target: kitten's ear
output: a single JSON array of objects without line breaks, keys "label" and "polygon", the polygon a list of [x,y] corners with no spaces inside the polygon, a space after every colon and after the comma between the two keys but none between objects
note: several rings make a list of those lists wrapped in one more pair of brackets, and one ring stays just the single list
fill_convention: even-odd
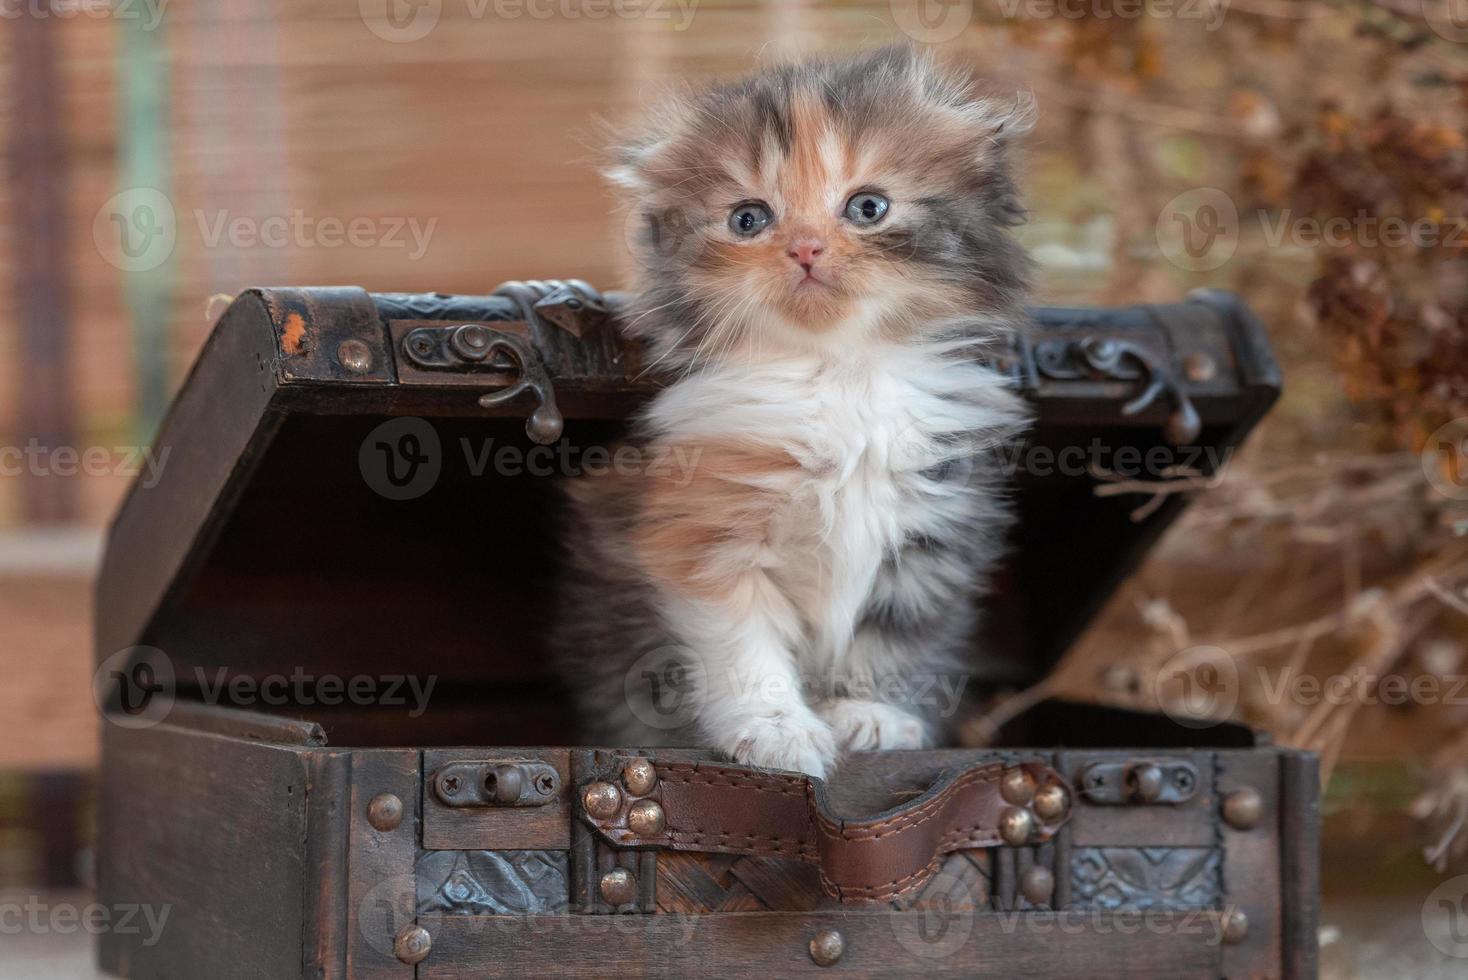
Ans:
[{"label": "kitten's ear", "polygon": [[1038,118],[1038,104],[1033,92],[1021,91],[1004,100],[984,99],[981,103],[984,109],[991,138],[1005,142],[1018,140],[1032,131]]},{"label": "kitten's ear", "polygon": [[613,186],[640,194],[648,193],[653,189],[647,178],[647,164],[656,154],[662,143],[654,139],[647,138],[616,144],[612,147],[611,156],[612,161],[602,172],[602,176]]}]

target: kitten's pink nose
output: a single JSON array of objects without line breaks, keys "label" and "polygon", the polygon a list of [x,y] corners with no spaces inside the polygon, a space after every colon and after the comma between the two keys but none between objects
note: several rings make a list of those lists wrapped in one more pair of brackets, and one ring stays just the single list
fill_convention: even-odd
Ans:
[{"label": "kitten's pink nose", "polygon": [[812,236],[793,238],[786,253],[808,273],[813,265],[816,257],[821,255],[825,249],[825,243],[822,239]]}]

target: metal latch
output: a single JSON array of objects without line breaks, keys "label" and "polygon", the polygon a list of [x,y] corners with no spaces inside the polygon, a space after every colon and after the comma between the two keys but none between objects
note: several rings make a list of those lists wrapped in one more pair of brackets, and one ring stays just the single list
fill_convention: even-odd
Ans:
[{"label": "metal latch", "polygon": [[1079,781],[1082,794],[1092,803],[1103,805],[1174,805],[1186,802],[1195,796],[1200,781],[1194,764],[1178,760],[1131,760],[1123,762],[1097,762],[1085,768]]},{"label": "metal latch", "polygon": [[554,801],[559,787],[559,774],[553,765],[536,760],[492,760],[449,763],[443,766],[433,775],[432,784],[435,794],[444,805],[450,807],[525,807],[545,805]]},{"label": "metal latch", "polygon": [[1075,339],[1046,340],[1036,345],[1034,352],[1036,367],[1045,376],[1059,380],[1086,378],[1139,382],[1143,389],[1120,409],[1123,416],[1136,415],[1160,400],[1170,403],[1173,409],[1164,427],[1164,436],[1174,445],[1188,445],[1200,435],[1201,420],[1191,401],[1161,359],[1141,345],[1112,337],[1090,335]]},{"label": "metal latch", "polygon": [[526,423],[526,434],[535,442],[542,445],[555,443],[563,432],[564,421],[557,406],[553,387],[540,355],[527,337],[480,323],[467,323],[447,326],[417,326],[402,337],[401,348],[407,361],[422,371],[464,374],[509,375],[508,387],[479,396],[480,407],[490,408],[510,401],[528,391],[534,395],[537,403]]}]

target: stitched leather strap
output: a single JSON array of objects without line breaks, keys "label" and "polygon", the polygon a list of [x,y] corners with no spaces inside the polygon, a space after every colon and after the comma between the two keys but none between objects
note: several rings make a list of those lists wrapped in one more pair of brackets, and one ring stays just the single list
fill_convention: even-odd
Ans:
[{"label": "stitched leather strap", "polygon": [[888,902],[923,885],[938,869],[944,855],[960,849],[1038,843],[1049,839],[1069,817],[1071,790],[1057,773],[1038,761],[1015,763],[990,762],[944,770],[922,794],[894,809],[861,820],[841,819],[831,812],[824,782],[807,776],[704,762],[653,762],[655,773],[644,785],[598,782],[582,787],[581,816],[604,839],[615,846],[778,856],[818,864],[823,890],[843,903]]}]

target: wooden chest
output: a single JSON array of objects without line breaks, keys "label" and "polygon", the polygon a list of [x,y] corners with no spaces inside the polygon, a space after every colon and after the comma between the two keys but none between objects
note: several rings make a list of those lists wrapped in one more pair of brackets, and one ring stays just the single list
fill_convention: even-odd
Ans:
[{"label": "wooden chest", "polygon": [[[157,438],[162,474],[134,486],[112,528],[97,597],[97,696],[106,704],[99,858],[100,902],[169,910],[160,935],[105,935],[99,949],[104,969],[136,978],[473,978],[495,976],[867,976],[1310,977],[1316,972],[1317,768],[1311,755],[1274,748],[1235,724],[1189,727],[1168,718],[1048,702],[1007,726],[994,748],[862,754],[843,764],[829,784],[730,765],[699,751],[576,745],[573,714],[549,667],[545,625],[556,602],[558,478],[590,463],[585,448],[613,446],[625,416],[654,390],[638,351],[618,337],[619,299],[573,281],[508,284],[492,296],[373,294],[354,288],[253,290],[235,299],[208,342]],[[996,358],[1035,404],[1038,422],[1015,464],[1021,525],[990,619],[986,659],[968,694],[1029,682],[1052,666],[1185,503],[1176,495],[1135,521],[1136,500],[1093,493],[1100,471],[1216,466],[1275,400],[1280,380],[1261,327],[1231,295],[1204,292],[1171,307],[1036,310],[1036,331]]]}]

